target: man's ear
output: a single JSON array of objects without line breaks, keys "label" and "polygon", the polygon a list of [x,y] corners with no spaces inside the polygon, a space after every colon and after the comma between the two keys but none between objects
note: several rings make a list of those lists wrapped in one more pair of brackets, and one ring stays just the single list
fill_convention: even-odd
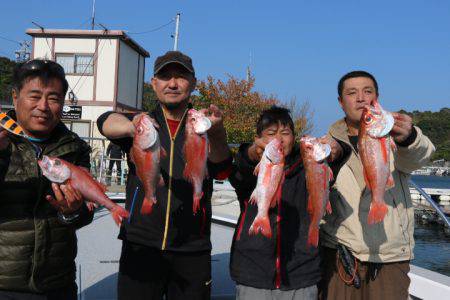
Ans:
[{"label": "man's ear", "polygon": [[197,82],[197,81],[196,77],[193,77],[193,79],[191,89],[191,93],[195,90]]},{"label": "man's ear", "polygon": [[17,91],[14,87],[11,92],[12,97],[13,101],[13,104],[16,111],[17,108],[17,103],[19,95],[18,91]]},{"label": "man's ear", "polygon": [[155,91],[156,78],[154,77],[152,77],[150,82],[153,89]]},{"label": "man's ear", "polygon": [[343,104],[342,99],[339,95],[338,100],[340,105],[343,110]]}]

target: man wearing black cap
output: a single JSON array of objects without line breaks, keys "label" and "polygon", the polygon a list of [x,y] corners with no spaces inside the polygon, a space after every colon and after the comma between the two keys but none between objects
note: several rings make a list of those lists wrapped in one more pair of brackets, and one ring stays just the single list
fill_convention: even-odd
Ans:
[{"label": "man wearing black cap", "polygon": [[[161,144],[167,155],[161,159],[160,169],[165,185],[157,187],[156,195],[157,201],[150,215],[139,214],[144,196],[143,186],[136,175],[136,170],[128,155],[129,174],[127,182],[126,208],[130,211],[130,219],[122,224],[119,237],[123,242],[118,281],[118,299],[162,299],[163,295],[168,299],[209,299],[211,282],[211,245],[210,238],[212,179],[227,177],[231,169],[231,156],[226,141],[226,134],[223,124],[221,111],[213,105],[209,107],[207,115],[213,126],[207,131],[211,149],[208,155],[208,170],[209,178],[203,182],[203,197],[201,201],[202,210],[194,215],[192,209],[192,187],[183,177],[184,164],[183,152],[186,111],[191,107],[190,96],[196,85],[195,73],[191,58],[178,51],[170,51],[156,59],[154,67],[154,76],[151,82],[160,104],[149,114],[159,126],[159,136]],[[129,153],[134,135],[134,127],[132,121],[134,116],[108,112],[98,118],[98,128],[103,135],[120,146],[124,152]]]}]

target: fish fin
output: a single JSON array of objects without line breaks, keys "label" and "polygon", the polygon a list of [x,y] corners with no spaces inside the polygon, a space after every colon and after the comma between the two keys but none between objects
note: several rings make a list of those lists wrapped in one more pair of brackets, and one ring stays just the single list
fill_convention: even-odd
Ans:
[{"label": "fish fin", "polygon": [[397,150],[397,146],[394,140],[391,138],[390,141],[390,146],[392,150],[392,151],[396,152]]},{"label": "fish fin", "polygon": [[151,214],[153,208],[153,204],[156,203],[156,199],[151,199],[151,200],[146,197],[145,197],[142,204],[140,212],[143,215],[147,215]]},{"label": "fish fin", "polygon": [[204,193],[202,192],[200,196],[196,196],[194,193],[193,200],[193,214],[196,215],[196,214],[200,208],[200,204],[201,198],[202,198]]},{"label": "fish fin", "polygon": [[329,182],[334,180],[334,175],[332,170],[328,165],[327,168],[328,180]]},{"label": "fish fin", "polygon": [[367,174],[365,170],[363,169],[364,180],[366,185],[366,187],[369,191],[370,190],[370,186]]},{"label": "fish fin", "polygon": [[160,149],[160,158],[165,158],[167,157],[167,153],[165,149],[161,146]]},{"label": "fish fin", "polygon": [[158,184],[156,184],[160,187],[163,187],[165,184],[164,180],[161,174],[159,177]]},{"label": "fish fin", "polygon": [[261,217],[257,215],[249,229],[249,235],[255,235],[259,233],[259,232],[263,235],[270,239],[272,236],[272,232],[269,219],[268,216],[265,216]]},{"label": "fish fin", "polygon": [[331,214],[332,213],[332,209],[331,204],[328,198],[326,205],[326,212],[327,214]]},{"label": "fish fin", "polygon": [[387,146],[386,140],[387,138],[385,137],[381,137],[383,138],[379,138],[381,148],[381,152],[384,163],[387,163],[389,159],[389,148]]},{"label": "fish fin", "polygon": [[98,188],[104,193],[107,191],[107,186],[104,184],[94,179],[91,174],[87,169],[83,168],[79,168],[79,170],[91,178],[92,178]]},{"label": "fish fin", "polygon": [[389,173],[389,176],[386,183],[386,189],[388,189],[393,188],[395,184],[394,181],[392,174],[393,173]]},{"label": "fish fin", "polygon": [[123,218],[129,218],[129,212],[119,205],[116,205],[111,211],[111,213],[112,217],[117,225],[120,226],[122,222]]},{"label": "fish fin", "polygon": [[282,194],[282,187],[284,183],[284,172],[283,175],[278,186],[274,196],[270,204],[270,208],[272,208],[276,206],[278,202],[281,198]]},{"label": "fish fin", "polygon": [[307,245],[310,246],[316,247],[318,246],[319,236],[319,229],[312,221],[310,224],[308,236]]},{"label": "fish fin", "polygon": [[255,188],[250,197],[248,203],[252,204],[253,205],[257,204],[257,189]]},{"label": "fish fin", "polygon": [[256,177],[258,175],[260,168],[260,163],[261,165],[260,161],[256,166],[253,173]]},{"label": "fish fin", "polygon": [[314,209],[313,205],[313,201],[311,195],[308,195],[307,210],[308,214],[311,215],[312,215]]},{"label": "fish fin", "polygon": [[93,212],[97,206],[95,203],[91,202],[85,202],[86,204],[86,206],[89,212]]},{"label": "fish fin", "polygon": [[368,217],[368,224],[371,225],[373,224],[382,222],[386,214],[388,209],[386,204],[384,202],[380,202],[372,201],[370,207]]},{"label": "fish fin", "polygon": [[130,157],[130,160],[135,164],[134,156],[133,155],[133,151],[130,151],[129,153]]}]

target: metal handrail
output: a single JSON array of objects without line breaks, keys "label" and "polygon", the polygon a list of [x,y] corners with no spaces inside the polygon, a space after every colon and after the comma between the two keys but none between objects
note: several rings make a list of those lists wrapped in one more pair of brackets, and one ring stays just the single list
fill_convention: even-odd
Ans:
[{"label": "metal handrail", "polygon": [[426,192],[420,187],[411,179],[410,180],[410,184],[427,200],[436,211],[437,213],[447,226],[450,228],[450,222],[443,211],[442,210]]}]

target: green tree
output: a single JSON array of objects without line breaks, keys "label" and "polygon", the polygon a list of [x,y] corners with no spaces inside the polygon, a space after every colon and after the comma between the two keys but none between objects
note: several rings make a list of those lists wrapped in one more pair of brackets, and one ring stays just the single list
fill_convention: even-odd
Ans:
[{"label": "green tree", "polygon": [[0,105],[8,104],[12,104],[11,92],[12,86],[12,80],[13,70],[16,64],[15,62],[5,57],[0,57]]},{"label": "green tree", "polygon": [[151,111],[156,107],[157,103],[157,97],[150,83],[148,83],[144,82],[143,92],[142,109],[144,111]]}]

